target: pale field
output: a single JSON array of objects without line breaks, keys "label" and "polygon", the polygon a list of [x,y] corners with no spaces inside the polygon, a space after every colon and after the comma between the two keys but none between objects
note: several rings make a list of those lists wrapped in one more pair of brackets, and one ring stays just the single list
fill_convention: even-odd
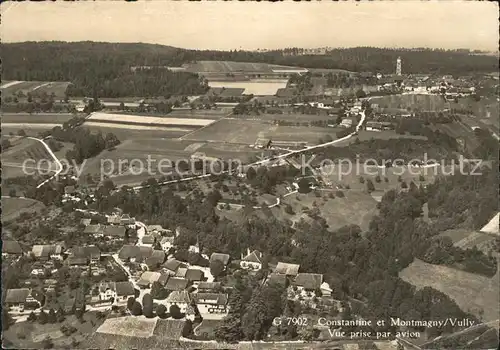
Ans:
[{"label": "pale field", "polygon": [[483,232],[495,234],[499,235],[499,218],[500,214],[498,213],[480,230]]},{"label": "pale field", "polygon": [[[471,313],[485,321],[490,321],[498,319],[499,305],[499,296],[498,271],[495,276],[491,278],[458,270],[444,266],[429,264],[417,259],[412,264],[400,272],[399,276],[407,282],[415,286],[419,289],[428,286],[432,287],[446,294],[455,301],[462,310]],[[484,312],[481,318],[481,310]]]},{"label": "pale field", "polygon": [[113,334],[118,335],[139,337],[146,338],[153,336],[154,328],[155,330],[157,318],[149,319],[143,316],[126,316],[116,318],[108,319],[98,328],[96,332],[101,333]]},{"label": "pale field", "polygon": [[87,120],[92,121],[96,121],[106,123],[136,123],[154,125],[163,125],[167,126],[169,125],[174,126],[178,125],[195,126],[205,126],[213,122],[215,120],[207,119],[197,119],[179,118],[157,117],[153,117],[137,115],[118,114],[104,113],[97,112],[90,115]]},{"label": "pale field", "polygon": [[225,82],[217,81],[209,81],[209,86],[216,88],[220,87],[231,88],[244,88],[245,90],[243,94],[248,95],[252,94],[255,95],[268,95],[270,96],[275,95],[278,90],[282,88],[285,88],[287,84],[287,80],[259,80],[255,79],[255,80],[236,82],[238,81],[223,81]]}]

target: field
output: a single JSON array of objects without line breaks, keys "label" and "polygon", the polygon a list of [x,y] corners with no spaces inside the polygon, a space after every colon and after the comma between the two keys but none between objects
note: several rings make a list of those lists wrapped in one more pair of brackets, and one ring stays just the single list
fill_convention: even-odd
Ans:
[{"label": "field", "polygon": [[[49,323],[42,325],[38,323],[24,322],[20,322],[13,325],[7,330],[2,331],[4,346],[8,344],[13,344],[8,348],[26,349],[41,348],[40,342],[49,335],[54,344],[54,348],[58,349],[67,348],[75,348],[72,344],[72,337],[78,342],[83,341],[88,335],[93,334],[95,330],[102,322],[97,316],[95,312],[86,312],[84,315],[85,322],[81,323],[72,315],[66,316],[64,323],[57,323],[53,324]],[[63,325],[76,327],[77,331],[70,336],[64,336],[59,328]]]},{"label": "field", "polygon": [[152,336],[155,328],[157,320],[155,319],[150,319],[143,317],[125,316],[127,317],[121,317],[108,319],[98,328],[96,332],[103,333],[147,338]]},{"label": "field", "polygon": [[213,122],[215,120],[209,119],[180,118],[162,117],[156,117],[137,115],[119,114],[103,113],[97,112],[90,115],[87,120],[91,122],[95,121],[105,123],[112,123],[133,125],[137,124],[147,126],[171,126],[198,127],[205,126]]},{"label": "field", "polygon": [[209,119],[216,120],[223,117],[227,116],[229,113],[223,110],[218,109],[216,110],[197,110],[174,110],[166,115],[167,117],[176,118],[187,119],[191,118],[200,119]]},{"label": "field", "polygon": [[499,233],[499,221],[500,213],[497,213],[481,230],[481,232],[484,232],[498,235]]},{"label": "field", "polygon": [[[315,115],[304,114],[293,112],[292,109],[279,108],[285,112],[282,114],[270,114],[248,115],[237,115],[237,118],[243,120],[259,120],[273,122],[278,120],[282,120],[288,122],[303,123],[307,123],[315,121],[335,120],[337,118],[334,116],[329,116],[325,113],[319,115],[313,114]],[[265,98],[259,100],[264,103],[265,102]],[[290,110],[290,114],[288,114],[288,110]]]},{"label": "field", "polygon": [[194,330],[195,337],[196,336],[200,336],[204,338],[202,339],[214,339],[215,337],[215,329],[220,325],[221,321],[219,320],[212,320],[204,319],[201,324],[197,326]]},{"label": "field", "polygon": [[223,119],[208,126],[183,137],[183,139],[198,140],[204,140],[214,142],[225,142],[229,143],[253,145],[258,138],[269,138],[273,141],[282,142],[288,141],[293,142],[305,142],[311,144],[317,144],[320,138],[324,138],[328,135],[334,139],[337,129],[330,128],[312,127],[278,126],[261,121],[254,120],[230,119]]},{"label": "field", "polygon": [[82,125],[94,133],[101,132],[105,135],[107,133],[112,133],[116,135],[121,142],[131,139],[142,138],[146,135],[152,138],[166,138],[168,139],[177,138],[187,134],[193,131],[193,128],[167,127],[141,126],[142,125],[129,125],[110,123],[86,122]]},{"label": "field", "polygon": [[11,123],[16,124],[34,123],[35,124],[41,123],[56,124],[61,125],[75,116],[73,114],[59,113],[36,113],[32,114],[24,113],[3,113],[1,119],[2,125],[7,124],[6,126]]},{"label": "field", "polygon": [[242,88],[246,90],[242,94],[247,95],[254,94],[252,95],[262,96],[267,95],[271,96],[275,95],[278,90],[282,88],[285,88],[287,84],[287,80],[256,79],[252,79],[247,81],[209,81],[208,85],[212,88]]},{"label": "field", "polygon": [[419,288],[430,286],[446,294],[456,302],[463,311],[471,313],[485,321],[489,321],[498,319],[499,306],[498,283],[498,273],[491,279],[483,276],[461,271],[448,267],[430,264],[424,262],[420,260],[416,259],[411,265],[400,272],[400,277],[407,282],[412,284]]},{"label": "field", "polygon": [[14,219],[18,217],[21,213],[26,212],[38,212],[45,208],[44,204],[38,201],[32,199],[24,198],[2,198],[2,221],[9,221]]},{"label": "field", "polygon": [[[36,140],[28,139],[23,139],[8,149],[2,152],[2,174],[3,178],[15,177],[28,175],[28,171],[34,175],[40,170],[56,169],[56,166],[42,143]],[[25,160],[31,160],[30,163],[24,164]]]},{"label": "field", "polygon": [[15,82],[7,82],[3,84],[0,88],[2,92],[2,95],[7,96],[20,93],[21,92],[25,95],[29,93],[36,95],[45,93],[50,96],[53,92],[56,98],[64,98],[66,90],[70,83],[68,82],[53,82],[31,81],[17,81]]},{"label": "field", "polygon": [[[229,61],[199,61],[193,64],[187,64],[185,65],[188,71],[200,73],[236,73],[240,72],[255,73],[261,73],[272,72],[273,69],[294,69],[294,67],[283,66],[273,65],[265,63],[239,62]],[[298,70],[303,69],[301,68],[297,68]]]},{"label": "field", "polygon": [[[392,188],[401,187],[398,181],[399,175],[408,185],[412,180],[416,185],[432,183],[436,177],[445,172],[451,171],[451,166],[423,168],[406,166],[387,168],[381,168],[368,164],[359,163],[359,168],[354,161],[350,164],[341,160],[335,162],[333,167],[323,167],[323,177],[328,179],[332,184],[332,186],[339,185],[346,186],[350,186],[351,190],[365,190],[366,188],[366,180],[371,179],[376,190],[384,192]],[[375,181],[377,174],[381,179],[380,183]],[[420,175],[424,176],[424,181],[419,180]],[[361,176],[365,181],[365,183],[361,183]],[[387,176],[388,182],[383,178]]]},{"label": "field", "polygon": [[474,247],[482,251],[486,254],[495,253],[494,243],[495,239],[494,234],[468,230],[466,229],[452,229],[444,231],[439,236],[445,236],[449,237],[452,241],[454,246],[458,247],[465,250],[467,249],[471,249]]},{"label": "field", "polygon": [[[376,205],[377,203],[369,194],[358,191],[344,190],[345,198],[328,198],[330,191],[319,191],[322,197],[316,197],[313,193],[305,194],[296,194],[285,197],[282,201],[283,205],[278,208],[272,208],[273,213],[277,218],[293,220],[291,222],[298,222],[302,217],[307,220],[303,210],[304,206],[310,209],[314,207],[313,202],[320,211],[320,215],[328,222],[330,232],[350,224],[361,226],[362,230],[366,230],[372,217],[377,213]],[[291,215],[284,213],[283,211],[286,204],[291,206],[295,214]]]}]

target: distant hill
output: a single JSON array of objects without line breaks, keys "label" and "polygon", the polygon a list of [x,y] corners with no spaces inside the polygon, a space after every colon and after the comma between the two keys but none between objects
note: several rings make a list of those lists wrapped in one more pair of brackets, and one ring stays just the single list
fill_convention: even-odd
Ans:
[{"label": "distant hill", "polygon": [[278,50],[266,52],[191,50],[162,45],[138,43],[108,43],[87,41],[70,43],[64,42],[36,42],[8,43],[2,45],[2,52],[4,79],[11,80],[26,80],[57,81],[70,80],[80,70],[87,70],[92,73],[94,65],[112,65],[117,69],[128,69],[132,66],[179,66],[183,64],[198,61],[228,61],[262,63],[310,68],[341,69],[351,71],[366,71],[388,73],[394,72],[396,58],[401,56],[403,73],[418,73],[463,74],[492,72],[498,70],[497,56],[482,55],[464,50],[408,49],[394,49],[366,47],[332,49],[324,55],[306,55],[296,56],[290,55],[293,49]]}]

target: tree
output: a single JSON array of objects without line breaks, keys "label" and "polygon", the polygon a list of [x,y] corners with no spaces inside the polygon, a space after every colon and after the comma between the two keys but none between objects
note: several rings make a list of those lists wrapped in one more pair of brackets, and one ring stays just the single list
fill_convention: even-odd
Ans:
[{"label": "tree", "polygon": [[57,317],[54,309],[52,307],[49,311],[48,316],[48,322],[51,323],[56,323],[57,321]]},{"label": "tree", "polygon": [[424,180],[425,182],[425,177],[421,174],[419,176],[419,181],[423,182]]},{"label": "tree", "polygon": [[153,300],[152,296],[148,293],[145,293],[142,300],[143,308],[143,313],[147,318],[151,318],[154,317],[153,312]]},{"label": "tree", "polygon": [[344,198],[345,196],[346,195],[342,192],[344,191],[338,190],[337,190],[335,194],[338,198]]},{"label": "tree", "polygon": [[165,305],[159,303],[156,309],[156,315],[161,318],[164,318],[166,314],[167,310]]},{"label": "tree", "polygon": [[130,310],[132,310],[133,306],[135,302],[136,301],[134,297],[129,297],[127,301],[127,308]]},{"label": "tree", "polygon": [[2,308],[2,329],[5,330],[9,328],[14,322],[14,321],[10,315],[9,314],[6,308]]},{"label": "tree", "polygon": [[35,313],[32,311],[29,315],[27,320],[31,322],[32,322],[36,321],[37,317]]},{"label": "tree", "polygon": [[177,319],[181,319],[183,316],[180,309],[177,305],[171,305],[169,311],[170,314],[172,318]]},{"label": "tree", "polygon": [[372,183],[371,179],[368,179],[366,182],[366,187],[368,192],[370,193],[374,191],[375,189],[373,182]]},{"label": "tree", "polygon": [[42,309],[40,312],[40,314],[38,316],[38,322],[43,325],[47,323],[48,319],[47,313]]},{"label": "tree", "polygon": [[408,186],[407,183],[403,181],[402,183],[401,181],[401,188],[405,189],[409,187]]},{"label": "tree", "polygon": [[378,184],[379,183],[381,182],[381,178],[380,175],[376,175],[375,180]]},{"label": "tree", "polygon": [[225,268],[224,263],[219,260],[214,260],[210,262],[210,271],[212,275],[216,278],[218,277],[224,272]]},{"label": "tree", "polygon": [[359,181],[362,185],[365,181],[365,180],[363,176],[361,176],[359,177]]},{"label": "tree", "polygon": [[299,189],[298,187],[298,192],[301,193],[307,193],[311,192],[310,183],[306,178],[301,178],[298,183]]},{"label": "tree", "polygon": [[136,301],[135,300],[131,310],[132,315],[137,316],[141,315],[142,313],[142,307],[140,303]]},{"label": "tree", "polygon": [[20,129],[17,133],[18,136],[25,137],[26,135],[26,133],[24,129]]},{"label": "tree", "polygon": [[42,344],[41,344],[43,349],[49,349],[53,348],[54,345],[52,340],[50,336],[47,336],[47,337],[43,339]]}]

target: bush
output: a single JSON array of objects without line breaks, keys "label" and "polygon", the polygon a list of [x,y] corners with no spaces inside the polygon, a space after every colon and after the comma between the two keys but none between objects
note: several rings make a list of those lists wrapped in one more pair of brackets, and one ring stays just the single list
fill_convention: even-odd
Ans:
[{"label": "bush", "polygon": [[132,315],[137,316],[142,315],[142,307],[140,303],[136,301],[135,301],[132,307],[131,311]]},{"label": "bush", "polygon": [[176,305],[171,305],[169,311],[170,314],[172,318],[177,319],[181,319],[183,316],[181,312],[179,307]]},{"label": "bush", "polygon": [[336,196],[340,198],[344,198],[345,197],[344,193],[340,190],[337,190],[336,192]]},{"label": "bush", "polygon": [[164,318],[166,315],[167,310],[165,305],[159,303],[156,309],[156,315],[161,318]]},{"label": "bush", "polygon": [[365,181],[365,180],[363,176],[361,176],[359,177],[359,181],[362,185]]}]

